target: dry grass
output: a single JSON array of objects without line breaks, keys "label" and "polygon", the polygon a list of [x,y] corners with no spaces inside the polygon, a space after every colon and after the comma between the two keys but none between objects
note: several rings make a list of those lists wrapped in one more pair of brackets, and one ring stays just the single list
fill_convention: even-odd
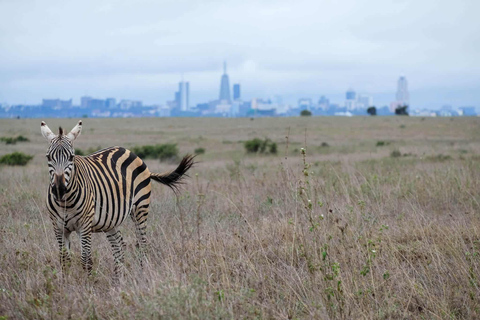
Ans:
[{"label": "dry grass", "polygon": [[[182,318],[363,319],[478,319],[480,313],[480,119],[353,118],[312,118],[259,119],[119,119],[113,120],[85,119],[83,133],[75,145],[80,148],[176,142],[183,154],[201,146],[206,149],[176,205],[172,191],[155,184],[147,236],[149,240],[148,263],[142,270],[135,259],[133,223],[127,222],[122,229],[127,245],[126,260],[128,274],[120,285],[112,287],[113,259],[105,235],[97,234],[93,237],[94,275],[88,279],[81,268],[78,238],[73,236],[73,264],[67,277],[60,275],[57,247],[44,206],[47,172],[44,155],[47,146],[40,133],[38,120],[0,120],[0,136],[25,135],[31,142],[0,146],[0,155],[15,151],[22,151],[36,156],[27,167],[0,167],[0,254],[0,319],[63,319],[68,318],[109,319]],[[279,144],[278,156],[245,156],[242,140],[268,137]],[[150,160],[148,164],[152,171],[162,171],[174,166]],[[59,124],[72,127],[75,119],[47,120],[51,129]],[[390,153],[398,149],[403,156],[392,158]],[[378,140],[389,142],[383,146],[376,146]],[[306,146],[308,152],[302,157],[301,148]],[[288,151],[285,137],[288,132]]]}]

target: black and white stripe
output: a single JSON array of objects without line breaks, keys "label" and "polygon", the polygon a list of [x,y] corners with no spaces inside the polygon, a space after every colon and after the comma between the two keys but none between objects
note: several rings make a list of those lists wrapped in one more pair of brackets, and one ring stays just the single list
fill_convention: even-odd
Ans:
[{"label": "black and white stripe", "polygon": [[133,153],[123,147],[111,147],[96,152],[88,156],[75,156],[73,140],[81,133],[81,120],[73,130],[65,136],[61,128],[58,135],[53,134],[43,121],[41,127],[43,135],[51,142],[47,152],[47,157],[50,176],[50,183],[47,199],[47,207],[54,226],[55,234],[59,244],[61,262],[63,270],[70,259],[69,252],[70,244],[69,237],[72,232],[77,232],[81,240],[82,256],[82,263],[85,269],[90,273],[92,269],[91,248],[91,236],[93,232],[105,232],[112,247],[115,261],[115,274],[118,278],[123,272],[123,239],[118,227],[130,216],[135,223],[137,238],[137,244],[143,251],[146,243],[146,227],[150,201],[152,179],[168,186],[175,190],[185,174],[193,165],[193,157],[189,155],[183,158],[180,164],[174,171],[161,174],[151,173],[144,162]]}]

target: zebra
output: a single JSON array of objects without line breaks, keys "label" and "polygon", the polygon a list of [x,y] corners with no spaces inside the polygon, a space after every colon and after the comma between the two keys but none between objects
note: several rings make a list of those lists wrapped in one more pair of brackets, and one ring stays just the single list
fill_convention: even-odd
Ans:
[{"label": "zebra", "polygon": [[66,135],[60,126],[58,136],[52,132],[45,122],[41,122],[41,134],[50,142],[46,155],[49,170],[50,182],[47,195],[46,206],[53,224],[55,236],[60,250],[60,262],[64,275],[67,267],[70,263],[70,236],[73,231],[78,233],[81,243],[81,262],[88,275],[92,274],[91,238],[93,232],[104,232],[112,247],[115,265],[114,279],[120,279],[124,272],[124,255],[123,251],[124,243],[119,227],[129,215],[135,224],[137,243],[141,253],[145,253],[146,245],[146,230],[151,191],[151,179],[169,187],[176,192],[187,172],[194,164],[194,156],[186,155],[175,170],[165,173],[151,173],[143,160],[127,149],[116,146],[103,149],[87,156],[76,156],[73,143],[82,131],[82,120]]}]

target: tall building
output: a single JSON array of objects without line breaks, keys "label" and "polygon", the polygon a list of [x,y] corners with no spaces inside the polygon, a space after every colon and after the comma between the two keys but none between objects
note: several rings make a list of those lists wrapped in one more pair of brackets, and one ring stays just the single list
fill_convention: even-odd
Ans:
[{"label": "tall building", "polygon": [[175,93],[175,100],[177,107],[179,107],[181,111],[188,111],[189,109],[189,82],[186,82],[182,81],[180,82],[179,83],[179,87],[178,92]]},{"label": "tall building", "polygon": [[222,102],[230,103],[230,95],[229,78],[226,71],[226,62],[224,62],[224,73],[221,78],[221,82],[219,100]]},{"label": "tall building", "polygon": [[357,105],[357,99],[356,92],[352,89],[354,88],[349,88],[346,93],[346,98],[345,107],[346,107],[348,111],[356,109]]},{"label": "tall building", "polygon": [[107,98],[106,101],[106,107],[110,109],[112,109],[116,108],[116,99],[114,98]]},{"label": "tall building", "polygon": [[357,106],[361,108],[367,108],[371,106],[373,106],[373,97],[363,94],[359,94],[357,100],[358,104]]},{"label": "tall building", "polygon": [[233,87],[233,100],[236,101],[241,99],[241,97],[240,84],[234,84]]},{"label": "tall building", "polygon": [[397,85],[396,100],[399,105],[409,105],[409,97],[407,79],[403,76],[401,76],[398,80]]},{"label": "tall building", "polygon": [[90,100],[92,100],[92,98],[88,96],[82,96],[81,99],[81,107],[83,108],[87,108],[89,105]]},{"label": "tall building", "polygon": [[44,107],[48,107],[56,109],[71,108],[72,106],[72,99],[68,100],[52,99],[43,99],[42,102],[42,106]]},{"label": "tall building", "polygon": [[318,103],[318,107],[323,110],[328,110],[330,103],[329,99],[322,95],[319,100]]},{"label": "tall building", "polygon": [[354,88],[349,88],[346,93],[346,99],[349,100],[356,100],[356,92],[352,89]]}]

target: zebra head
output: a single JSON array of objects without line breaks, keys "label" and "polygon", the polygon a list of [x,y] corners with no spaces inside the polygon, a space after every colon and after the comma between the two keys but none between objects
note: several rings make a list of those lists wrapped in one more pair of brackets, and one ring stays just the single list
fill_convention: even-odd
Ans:
[{"label": "zebra head", "polygon": [[42,135],[48,140],[50,144],[46,154],[49,169],[50,179],[50,191],[58,202],[65,200],[65,196],[74,168],[74,161],[75,151],[73,147],[73,141],[80,135],[82,127],[82,121],[80,120],[76,126],[69,133],[65,135],[62,128],[60,126],[58,135],[55,135],[46,124],[46,123],[42,121],[41,126]]}]

